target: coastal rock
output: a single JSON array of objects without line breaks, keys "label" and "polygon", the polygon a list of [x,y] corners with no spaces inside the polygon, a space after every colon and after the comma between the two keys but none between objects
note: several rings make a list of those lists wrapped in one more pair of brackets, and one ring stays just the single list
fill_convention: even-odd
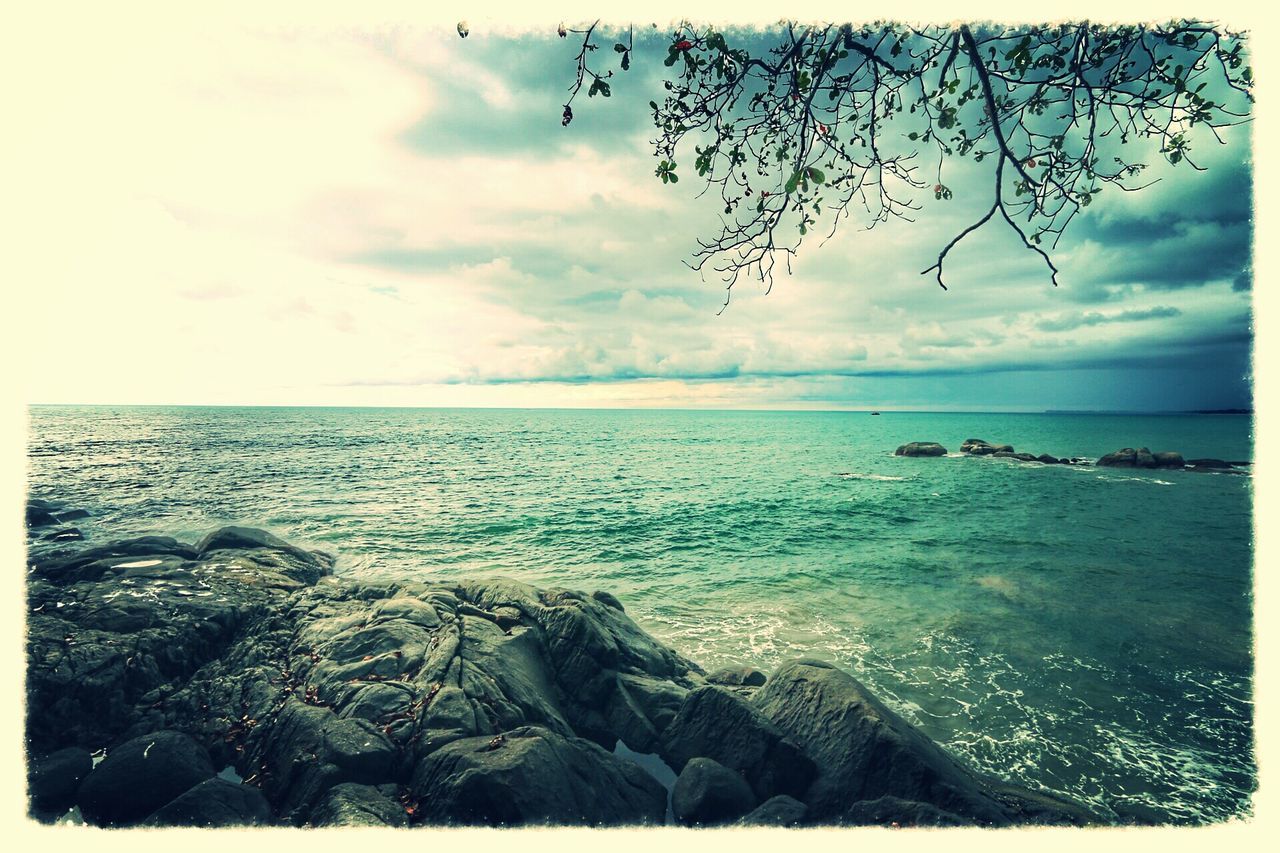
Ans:
[{"label": "coastal rock", "polygon": [[757,708],[799,744],[820,769],[820,775],[802,798],[808,805],[810,822],[839,823],[852,803],[892,796],[904,800],[925,802],[983,825],[1005,825],[1030,819],[1052,822],[1084,822],[1088,813],[1065,807],[1055,814],[1038,803],[1025,805],[1019,797],[978,777],[884,705],[851,676],[826,663],[814,660],[799,660],[782,665],[753,701]]},{"label": "coastal rock", "polygon": [[934,457],[946,455],[947,451],[943,446],[935,442],[910,442],[897,448],[894,455],[913,457]]},{"label": "coastal rock", "polygon": [[1037,462],[1040,460],[1037,457],[1029,453],[1016,453],[1011,451],[997,450],[989,455],[993,458],[1011,458],[1025,462]]},{"label": "coastal rock", "polygon": [[997,453],[1014,453],[1014,447],[1008,444],[996,445],[991,444],[982,439],[974,438],[967,438],[961,445],[961,452],[971,455],[991,455]]},{"label": "coastal rock", "polygon": [[1185,467],[1185,461],[1182,455],[1176,452],[1157,452],[1152,455],[1155,463],[1155,467],[1169,469],[1180,469]]},{"label": "coastal rock", "polygon": [[1198,458],[1196,459],[1186,460],[1185,464],[1192,467],[1210,469],[1229,469],[1233,467],[1232,463],[1220,459],[1212,458]]},{"label": "coastal rock", "polygon": [[377,787],[352,783],[341,783],[329,789],[310,817],[309,825],[316,827],[368,826],[403,827],[409,825],[406,807]]},{"label": "coastal rock", "polygon": [[844,825],[875,825],[891,827],[950,827],[971,825],[975,822],[925,803],[905,800],[892,796],[884,796],[877,799],[853,803],[841,816],[840,823]]},{"label": "coastal rock", "polygon": [[45,535],[43,541],[60,542],[65,542],[82,541],[84,537],[81,531],[76,528],[67,528]]},{"label": "coastal rock", "polygon": [[1154,459],[1147,448],[1124,448],[1102,456],[1098,459],[1096,464],[1100,467],[1112,467],[1131,468],[1154,467]]},{"label": "coastal rock", "polygon": [[682,771],[687,762],[698,757],[710,758],[743,775],[760,801],[781,793],[801,797],[816,774],[813,762],[775,725],[748,702],[720,687],[708,685],[691,691],[686,697],[676,717],[662,734],[661,756],[677,772]]},{"label": "coastal rock", "polygon": [[795,798],[785,795],[778,795],[764,802],[738,821],[737,826],[764,826],[791,827],[803,824],[807,815],[807,806]]},{"label": "coastal rock", "polygon": [[143,822],[142,826],[161,827],[222,827],[267,825],[271,822],[270,806],[261,791],[252,786],[234,782],[214,776],[196,785],[161,807]]},{"label": "coastal rock", "polygon": [[214,770],[207,752],[188,734],[171,731],[156,731],[125,742],[110,750],[103,761],[89,773],[78,790],[77,802],[85,819],[98,826],[121,826],[136,823],[194,786],[214,776]]},{"label": "coastal rock", "polygon": [[711,826],[730,822],[749,812],[757,803],[750,787],[739,774],[710,759],[694,758],[689,761],[677,778],[671,796],[671,806],[676,820],[681,824]]},{"label": "coastal rock", "polygon": [[59,523],[59,518],[47,509],[41,506],[27,504],[25,518],[27,527],[43,527]]},{"label": "coastal rock", "polygon": [[[618,825],[661,822],[667,810],[665,789],[631,757],[658,754],[674,775],[691,767],[687,788],[707,760],[740,778],[760,807],[744,821],[787,823],[814,818],[812,794],[830,790],[823,780],[844,779],[850,730],[848,701],[801,713],[758,703],[763,694],[801,693],[790,678],[781,686],[746,667],[711,677],[743,684],[710,685],[699,666],[654,640],[606,596],[563,589],[539,589],[504,579],[446,583],[366,582],[329,576],[332,559],[238,527],[206,537],[199,548],[156,536],[33,558],[28,580],[28,743],[32,755],[50,755],[66,747],[108,748],[108,757],[79,784],[80,807],[97,823],[166,825],[235,822],[305,825],[436,823]],[[945,786],[884,784],[824,804],[821,821],[838,823],[852,803],[887,794],[964,816]],[[1005,822],[1039,820],[1064,808],[1054,800],[985,780],[978,786],[1000,804]],[[175,742],[174,769],[157,775],[150,770],[165,751],[151,741]],[[893,763],[900,752],[917,750],[906,722],[892,737],[909,746],[878,753]],[[205,781],[229,763],[246,783]],[[65,756],[71,779],[83,769],[85,751]],[[901,779],[874,762],[864,775]]]},{"label": "coastal rock", "polygon": [[1049,454],[1042,454],[1035,458],[1039,462],[1045,464],[1052,464],[1069,463],[1069,460],[1060,459]]},{"label": "coastal rock", "polygon": [[548,825],[620,825],[661,824],[665,815],[667,794],[664,788],[636,764],[617,757],[585,739],[561,736],[542,727],[526,726],[502,734],[456,740],[431,753],[413,771],[410,788],[418,803],[422,820],[434,824],[509,826]]},{"label": "coastal rock", "polygon": [[738,686],[757,687],[762,686],[766,683],[767,677],[762,671],[748,666],[722,668],[706,676],[706,681],[710,684],[726,686]]},{"label": "coastal rock", "polygon": [[38,812],[55,813],[64,812],[74,804],[77,790],[81,782],[92,769],[92,758],[87,750],[75,747],[68,747],[30,761],[28,772],[29,795],[33,809]]}]

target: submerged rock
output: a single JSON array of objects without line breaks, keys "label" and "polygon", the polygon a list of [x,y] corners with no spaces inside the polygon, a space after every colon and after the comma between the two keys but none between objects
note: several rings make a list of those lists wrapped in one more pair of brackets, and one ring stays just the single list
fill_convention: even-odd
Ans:
[{"label": "submerged rock", "polygon": [[897,448],[894,455],[913,457],[931,457],[944,456],[947,452],[946,448],[935,442],[910,442]]}]

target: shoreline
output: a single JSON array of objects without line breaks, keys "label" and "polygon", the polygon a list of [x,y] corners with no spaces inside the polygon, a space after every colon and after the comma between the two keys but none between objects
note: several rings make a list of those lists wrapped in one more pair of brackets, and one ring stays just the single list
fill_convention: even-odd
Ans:
[{"label": "shoreline", "polygon": [[[854,677],[820,661],[791,661],[770,675],[743,668],[711,674],[643,632],[608,591],[539,590],[513,581],[371,584],[332,576],[333,557],[297,548],[263,531],[225,527],[193,545],[155,536],[37,558],[28,575],[28,747],[33,775],[33,816],[51,818],[77,804],[83,816],[103,825],[351,825],[662,825],[670,815],[685,825],[944,825],[1087,824],[1101,820],[1078,804],[977,775],[879,702]],[[154,748],[153,741],[180,755],[181,781],[146,798],[128,777],[131,753]],[[671,790],[625,754],[657,758]],[[126,801],[104,804],[102,790],[131,791]],[[89,752],[106,747],[106,759],[95,769]],[[847,730],[832,731],[830,719],[843,720]]]}]

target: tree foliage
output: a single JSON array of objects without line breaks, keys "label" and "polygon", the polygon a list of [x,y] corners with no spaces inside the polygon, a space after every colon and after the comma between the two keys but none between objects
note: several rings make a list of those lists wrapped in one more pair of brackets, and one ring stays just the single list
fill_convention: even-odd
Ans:
[{"label": "tree foliage", "polygon": [[[945,179],[949,158],[968,158],[990,170],[990,206],[939,250],[936,262],[926,270],[944,288],[948,253],[967,236],[993,220],[1005,223],[1043,261],[1055,285],[1058,272],[1051,255],[1072,219],[1107,187],[1130,191],[1146,187],[1143,158],[1162,157],[1170,163],[1200,170],[1191,142],[1205,135],[1223,143],[1221,128],[1248,120],[1253,82],[1244,36],[1204,22],[1184,20],[1162,25],[1106,26],[1084,22],[1011,27],[966,25],[917,27],[894,23],[805,25],[786,23],[770,36],[683,24],[672,29],[666,47],[663,99],[651,101],[657,177],[668,185],[694,173],[701,194],[716,193],[722,206],[719,232],[699,238],[690,266],[722,275],[727,294],[743,275],[770,284],[779,258],[789,265],[803,239],[816,232],[832,235],[842,220],[856,213],[868,228],[894,217],[910,219],[925,195],[944,202],[954,196]],[[614,56],[621,71],[630,69],[635,42],[631,28],[605,41],[597,25],[558,29],[561,38],[575,37],[577,73],[561,121],[568,126],[577,94],[610,97]]]}]

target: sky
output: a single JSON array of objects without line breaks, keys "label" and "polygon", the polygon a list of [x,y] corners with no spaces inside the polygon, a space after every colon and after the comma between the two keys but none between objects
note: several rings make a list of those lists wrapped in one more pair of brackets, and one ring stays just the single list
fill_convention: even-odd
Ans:
[{"label": "sky", "polygon": [[1159,183],[1140,193],[1102,193],[1054,252],[1060,284],[997,223],[965,240],[948,261],[948,292],[921,274],[945,243],[990,204],[989,176],[973,166],[950,165],[951,203],[923,195],[917,221],[884,223],[869,231],[850,218],[829,241],[809,240],[770,292],[742,281],[725,311],[722,283],[684,265],[720,210],[687,179],[669,187],[656,180],[647,102],[662,94],[662,47],[642,39],[631,72],[614,78],[614,98],[578,99],[570,128],[559,122],[576,48],[553,29],[513,36],[475,25],[465,41],[454,30],[387,20],[358,25],[221,22],[116,30],[108,40],[86,27],[64,34],[31,78],[45,83],[23,139],[41,167],[26,176],[40,190],[26,211],[31,298],[17,334],[39,363],[23,377],[29,403],[468,406],[592,406],[982,410],[1172,410],[1251,407],[1251,139],[1247,128],[1229,133],[1227,146],[1199,137],[1193,149],[1207,172],[1152,166]]}]

